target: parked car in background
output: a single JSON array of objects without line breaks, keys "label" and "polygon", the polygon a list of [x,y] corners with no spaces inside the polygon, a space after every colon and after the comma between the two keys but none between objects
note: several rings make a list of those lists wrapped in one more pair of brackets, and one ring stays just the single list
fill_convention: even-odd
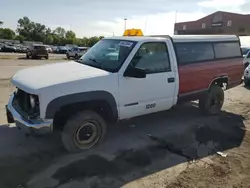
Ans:
[{"label": "parked car in background", "polygon": [[1,52],[4,45],[3,43],[0,43],[0,52]]},{"label": "parked car in background", "polygon": [[70,49],[69,49],[66,54],[67,59],[70,59],[71,57],[75,57],[73,58],[78,59],[87,51],[88,47],[74,47]]},{"label": "parked car in background", "polygon": [[68,48],[64,46],[58,46],[55,53],[62,54],[66,54],[68,50]]},{"label": "parked car in background", "polygon": [[15,45],[16,51],[18,53],[26,53],[27,51],[27,46],[25,46],[18,44],[19,45]]},{"label": "parked car in background", "polygon": [[50,45],[52,46],[50,46],[52,50],[52,53],[56,53],[57,47],[57,46]]},{"label": "parked car in background", "polygon": [[12,53],[16,52],[16,47],[8,45],[5,45],[1,48],[2,52],[12,52]]},{"label": "parked car in background", "polygon": [[32,58],[32,59],[36,58],[40,58],[45,57],[43,58],[48,59],[49,57],[48,52],[45,45],[43,45],[33,44],[32,46],[31,44],[27,52],[26,53],[26,57],[28,58]]},{"label": "parked car in background", "polygon": [[52,48],[48,45],[45,45],[46,49],[47,49],[48,53],[52,53],[53,52]]}]

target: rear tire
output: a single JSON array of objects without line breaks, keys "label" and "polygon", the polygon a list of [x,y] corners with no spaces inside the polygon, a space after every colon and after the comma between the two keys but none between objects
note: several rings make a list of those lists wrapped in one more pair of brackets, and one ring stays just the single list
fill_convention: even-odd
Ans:
[{"label": "rear tire", "polygon": [[70,58],[69,54],[66,54],[67,59],[69,60]]},{"label": "rear tire", "polygon": [[46,57],[45,55],[45,59],[49,59],[49,58],[48,54]]},{"label": "rear tire", "polygon": [[67,151],[72,152],[79,152],[85,150],[87,150],[95,146],[100,143],[103,139],[105,135],[106,131],[106,124],[104,120],[101,116],[96,113],[92,111],[83,111],[76,114],[69,118],[64,127],[61,136],[63,144]]},{"label": "rear tire", "polygon": [[207,94],[204,95],[199,101],[199,107],[202,113],[208,115],[214,115],[219,113],[223,105],[224,101],[224,93],[223,89],[220,86],[216,85],[212,85]]},{"label": "rear tire", "polygon": [[26,58],[29,59],[29,56],[26,52]]}]

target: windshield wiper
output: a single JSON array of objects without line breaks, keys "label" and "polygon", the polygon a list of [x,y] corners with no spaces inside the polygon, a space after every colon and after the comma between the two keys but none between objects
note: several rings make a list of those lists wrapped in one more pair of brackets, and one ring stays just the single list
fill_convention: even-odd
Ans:
[{"label": "windshield wiper", "polygon": [[81,63],[83,62],[79,60],[81,59],[77,59],[77,60],[74,61],[76,62]]},{"label": "windshield wiper", "polygon": [[92,58],[90,58],[88,59],[94,62],[99,65],[100,65],[100,62],[98,62],[94,59]]}]

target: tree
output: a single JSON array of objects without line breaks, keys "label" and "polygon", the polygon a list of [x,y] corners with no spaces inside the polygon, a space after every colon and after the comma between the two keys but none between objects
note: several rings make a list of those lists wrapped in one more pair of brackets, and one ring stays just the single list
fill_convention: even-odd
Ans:
[{"label": "tree", "polygon": [[104,37],[105,36],[99,36],[99,40],[102,40]]},{"label": "tree", "polygon": [[51,29],[50,28],[46,28],[46,32],[45,30],[46,35],[52,34]]},{"label": "tree", "polygon": [[4,22],[2,21],[0,21],[0,26],[3,25]]},{"label": "tree", "polygon": [[42,43],[49,44],[61,45],[70,44],[76,44],[80,46],[93,46],[93,45],[104,37],[102,36],[96,37],[98,36],[87,38],[88,37],[80,38],[76,38],[76,34],[72,31],[71,30],[67,31],[63,28],[58,26],[55,30],[51,31],[51,29],[40,23],[37,23],[32,21],[27,17],[23,17],[18,20],[18,24],[17,29],[18,36],[15,37],[15,33],[12,32],[8,34],[5,33],[4,36],[6,38],[15,38],[18,40],[22,41],[26,40],[44,42]]},{"label": "tree", "polygon": [[67,37],[65,38],[72,38],[70,39],[74,38],[75,39],[76,37],[75,33],[73,31],[69,30],[70,31],[67,31],[65,36]]},{"label": "tree", "polygon": [[16,35],[15,40],[20,40],[18,41],[23,42],[25,40],[24,36],[20,35]]},{"label": "tree", "polygon": [[89,42],[88,43],[89,39],[87,37],[83,37],[81,41],[81,46],[83,46],[87,47]]},{"label": "tree", "polygon": [[53,44],[54,43],[54,39],[52,34],[50,34],[46,36],[44,42],[46,44]]},{"label": "tree", "polygon": [[25,38],[25,40],[32,40],[31,37],[31,33],[30,33],[32,29],[33,26],[31,22],[28,17],[22,17],[24,18],[20,18],[18,21],[17,32]]},{"label": "tree", "polygon": [[51,35],[53,39],[53,44],[60,45],[61,45],[61,41],[59,36],[56,34],[52,33]]},{"label": "tree", "polygon": [[12,30],[8,28],[0,28],[0,38],[5,39],[14,39],[15,37],[15,32]]},{"label": "tree", "polygon": [[25,40],[30,40],[39,41],[43,42],[45,40],[46,32],[47,30],[45,25],[38,23],[36,23],[32,21],[27,17],[23,17],[18,20],[18,23],[17,32],[25,38]]},{"label": "tree", "polygon": [[61,38],[64,38],[66,33],[66,30],[65,29],[61,27],[58,27],[52,32],[57,35]]},{"label": "tree", "polygon": [[96,37],[90,37],[88,40],[88,46],[91,47],[95,44],[100,40],[99,38],[95,36]]}]

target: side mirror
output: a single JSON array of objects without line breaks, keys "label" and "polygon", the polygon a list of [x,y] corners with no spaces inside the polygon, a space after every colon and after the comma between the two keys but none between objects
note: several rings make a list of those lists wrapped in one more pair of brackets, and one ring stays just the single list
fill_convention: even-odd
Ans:
[{"label": "side mirror", "polygon": [[137,68],[133,68],[131,67],[127,69],[124,73],[124,77],[128,77],[139,78],[146,78],[146,74],[145,70]]}]

